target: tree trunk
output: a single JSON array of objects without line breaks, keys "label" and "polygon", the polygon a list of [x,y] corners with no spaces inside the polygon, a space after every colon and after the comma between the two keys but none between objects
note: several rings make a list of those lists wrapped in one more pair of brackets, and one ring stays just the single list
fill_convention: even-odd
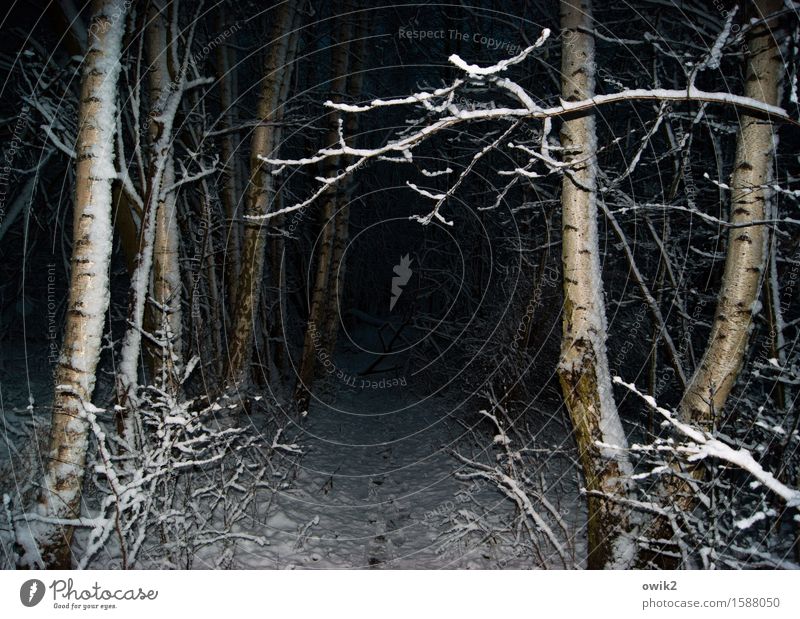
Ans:
[{"label": "tree trunk", "polygon": [[[279,376],[283,374],[287,358],[287,341],[286,326],[283,316],[283,306],[285,302],[284,290],[286,270],[285,241],[282,236],[275,236],[270,248],[270,273],[272,286],[278,291],[277,302],[273,305],[275,309],[270,316],[269,333],[265,349],[272,352],[272,364]],[[294,61],[296,57],[303,17],[301,11],[295,11],[295,15],[291,25],[291,31],[286,58],[286,66],[282,80],[279,100],[280,106],[277,112],[279,119],[283,119],[285,112],[285,107],[293,78]],[[276,211],[283,207],[283,194],[279,186],[275,194]],[[276,229],[282,229],[286,221],[286,217],[282,215],[274,218],[273,223]],[[278,125],[276,129],[276,144],[282,144],[284,126]],[[270,349],[270,341],[274,342],[274,346]]]},{"label": "tree trunk", "polygon": [[[588,568],[622,568],[628,566],[634,555],[632,541],[625,539],[632,527],[629,509],[614,500],[627,498],[632,468],[626,456],[627,442],[615,404],[606,351],[606,324],[597,228],[596,179],[597,169],[595,123],[591,114],[564,121],[561,137],[565,160],[577,162],[564,177],[562,185],[562,253],[565,301],[564,306],[562,348],[558,372],[566,404],[573,424],[588,493]],[[561,0],[562,52],[562,98],[568,101],[588,98],[594,95],[594,39],[590,0]]]},{"label": "tree trunk", "polygon": [[[237,285],[240,269],[241,247],[240,214],[237,207],[237,198],[239,191],[235,137],[237,136],[232,130],[236,121],[235,112],[235,72],[231,67],[231,56],[235,57],[235,49],[230,47],[223,42],[215,50],[218,77],[220,89],[220,105],[222,110],[223,128],[229,130],[221,137],[222,162],[225,167],[221,196],[226,218],[224,252],[224,275],[226,295],[230,305],[237,299]],[[225,5],[219,5],[216,26],[221,33],[226,30],[225,16]]]},{"label": "tree trunk", "polygon": [[[774,150],[773,124],[743,111],[740,116],[740,128],[731,185],[731,224],[724,272],[718,303],[707,349],[687,388],[680,407],[680,418],[709,431],[713,427],[715,416],[721,412],[742,367],[763,273],[768,229],[762,225],[747,225],[752,222],[766,219],[768,191],[765,187],[772,181],[771,167]],[[777,105],[781,71],[780,51],[770,29],[776,27],[773,23],[752,29],[748,38],[749,57],[744,95],[772,105]],[[767,16],[781,8],[781,0],[755,0],[757,18]]]},{"label": "tree trunk", "polygon": [[[768,233],[765,225],[747,225],[767,218],[768,186],[772,178],[771,164],[775,146],[772,123],[743,112],[740,116],[740,128],[731,183],[731,224],[724,273],[708,346],[690,381],[679,407],[680,420],[707,431],[712,431],[742,368],[764,273]],[[776,24],[774,20],[753,28],[748,34],[749,54],[744,95],[777,106],[782,68],[778,45],[774,37]],[[705,472],[704,465],[690,466],[684,470],[676,463],[676,473],[663,485],[662,494],[675,512],[689,512],[697,502],[691,480],[702,480]],[[679,568],[678,560],[660,551],[663,540],[670,540],[674,532],[666,519],[656,518],[649,526],[645,536],[656,545],[643,553],[640,562],[649,562],[665,568]],[[781,9],[781,0],[756,0],[757,19],[767,16]]]},{"label": "tree trunk", "polygon": [[[340,192],[337,185],[327,191],[324,197],[321,222],[322,221],[316,271],[309,306],[309,316],[295,390],[295,398],[300,409],[305,409],[309,401],[311,387],[315,376],[317,349],[326,350],[326,313],[331,307],[330,297],[334,292],[330,283],[337,223],[336,218]],[[331,81],[331,101],[340,102],[347,85],[348,57],[350,44],[352,37],[352,28],[349,19],[343,17],[340,23],[341,29],[335,39],[340,42],[333,52],[331,67],[333,77]],[[332,112],[328,118],[328,132],[326,140],[327,146],[337,144],[339,140],[339,112]],[[339,157],[330,157],[327,163],[329,175],[335,174],[343,160]]]},{"label": "tree trunk", "polygon": [[[279,7],[276,15],[272,41],[266,60],[257,115],[259,122],[253,133],[250,158],[250,180],[246,201],[246,216],[262,216],[268,212],[273,195],[273,178],[258,156],[270,156],[276,147],[275,115],[280,105],[281,78],[285,63],[289,41],[289,28],[296,8],[292,2],[286,2]],[[227,377],[230,382],[238,382],[249,378],[249,367],[253,343],[255,318],[259,303],[262,286],[266,239],[266,223],[262,220],[245,220],[241,269],[229,349]]]},{"label": "tree trunk", "polygon": [[[197,276],[194,286],[200,289],[200,273],[205,270],[208,289],[208,299],[207,303],[212,323],[207,330],[210,334],[213,353],[210,356],[213,361],[217,376],[222,369],[219,364],[224,355],[224,350],[222,342],[222,335],[224,328],[222,313],[223,305],[220,300],[220,290],[217,278],[213,236],[213,217],[211,195],[207,182],[203,178],[202,183],[203,191],[202,196],[202,217],[204,221],[202,228],[201,249],[201,264],[198,265]],[[193,322],[202,320],[203,311],[198,299],[192,306]],[[195,333],[197,338],[204,330],[198,326]],[[195,292],[199,297],[199,289]],[[202,357],[202,351],[198,350]]]},{"label": "tree trunk", "polygon": [[[166,47],[157,52],[166,42],[163,8],[152,4],[147,15],[149,24],[146,35],[149,59],[152,63],[151,89],[157,84],[169,84],[169,88],[157,88],[154,93],[158,98],[152,100],[148,123],[150,143],[150,159],[139,240],[139,249],[134,272],[131,278],[131,295],[128,314],[128,326],[121,349],[117,375],[118,425],[124,437],[135,445],[135,420],[130,413],[129,401],[135,401],[138,384],[140,359],[145,319],[146,301],[150,287],[157,239],[159,243],[162,260],[165,252],[171,252],[170,244],[164,242],[165,230],[163,226],[172,219],[169,214],[170,209],[174,209],[174,194],[172,206],[162,206],[170,192],[164,190],[174,184],[174,166],[172,154],[174,120],[186,86],[187,62],[173,71],[169,66],[169,54]],[[178,272],[172,285],[180,286],[180,276]],[[157,223],[162,223],[162,231],[157,230]],[[170,75],[176,75],[174,80],[169,80]],[[151,329],[153,320],[148,320]]]},{"label": "tree trunk", "polygon": [[153,157],[164,157],[164,170],[160,184],[151,188],[152,193],[157,194],[153,248],[152,293],[153,303],[148,305],[146,324],[159,343],[148,340],[150,366],[155,384],[173,393],[177,390],[180,380],[182,349],[181,280],[179,258],[179,234],[177,222],[176,204],[174,159],[172,144],[166,145],[166,152],[158,152],[162,128],[155,119],[159,104],[167,94],[177,75],[170,72],[169,61],[170,53],[164,9],[151,2],[146,33],[149,71],[150,99],[153,106],[153,119],[149,128]]},{"label": "tree trunk", "polygon": [[175,192],[166,190],[175,182],[173,155],[171,150],[162,183],[163,194],[158,205],[155,230],[152,282],[152,295],[154,303],[150,305],[152,312],[152,322],[155,335],[159,342],[159,346],[153,346],[151,366],[155,384],[173,393],[178,389],[182,372],[183,356],[181,295],[182,289],[179,255],[179,233],[177,221],[177,204]]},{"label": "tree trunk", "polygon": [[335,228],[334,211],[336,204],[334,187],[327,195],[322,210],[322,229],[320,236],[317,263],[309,307],[309,314],[295,390],[295,398],[299,409],[306,410],[310,399],[310,393],[315,374],[318,350],[324,350],[324,331],[322,323],[329,287],[328,281],[333,250],[333,244]]},{"label": "tree trunk", "polygon": [[[111,213],[116,103],[116,86],[119,74],[121,47],[125,24],[125,3],[121,0],[95,0],[89,38],[89,50],[84,62],[77,141],[76,187],[69,299],[63,347],[57,368],[49,456],[37,508],[40,515],[53,519],[74,519],[80,516],[80,504],[90,427],[83,413],[91,404],[109,299],[109,272],[112,244],[112,224]],[[23,563],[51,568],[71,568],[70,546],[73,534],[73,527],[32,522],[30,526],[40,551],[41,557],[23,557]]]},{"label": "tree trunk", "polygon": [[[339,207],[334,218],[334,237],[332,258],[330,268],[328,297],[329,301],[325,315],[323,342],[328,353],[333,355],[336,343],[341,316],[341,305],[346,271],[344,257],[349,239],[350,204],[356,180],[348,179],[348,184],[345,190],[339,194]],[[352,51],[347,71],[348,75],[347,93],[351,98],[358,99],[361,95],[364,80],[363,65],[366,30],[366,16],[360,15],[356,17],[358,24],[353,38]],[[344,134],[351,142],[355,141],[361,115],[350,113],[346,121]]]}]

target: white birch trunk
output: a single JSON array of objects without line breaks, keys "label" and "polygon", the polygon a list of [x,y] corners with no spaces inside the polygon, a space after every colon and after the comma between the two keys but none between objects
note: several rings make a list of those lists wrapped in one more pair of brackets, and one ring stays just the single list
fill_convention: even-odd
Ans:
[{"label": "white birch trunk", "polygon": [[[743,112],[740,116],[741,122],[731,183],[731,203],[730,228],[724,273],[713,325],[706,351],[688,386],[680,407],[681,420],[695,424],[707,430],[712,428],[716,415],[721,412],[741,370],[757,306],[764,269],[768,231],[765,225],[747,225],[767,217],[768,186],[771,181],[775,137],[771,121]],[[758,26],[748,40],[749,54],[744,95],[771,105],[778,104],[782,65],[779,48],[768,27]],[[760,17],[776,12],[783,4],[778,0],[756,0],[755,5]]]},{"label": "white birch trunk", "polygon": [[[179,234],[177,222],[177,195],[173,188],[175,180],[174,150],[171,143],[158,144],[162,129],[160,122],[151,122],[150,134],[154,157],[163,158],[164,171],[159,184],[150,189],[158,194],[153,242],[152,295],[154,302],[149,308],[149,320],[145,321],[159,340],[159,345],[148,346],[151,350],[151,367],[156,384],[174,394],[179,386],[182,362],[182,331],[181,298],[182,287],[179,258]],[[151,101],[162,101],[175,77],[170,70],[168,59],[170,55],[165,14],[152,3],[147,31],[150,90]]]},{"label": "white birch trunk", "polygon": [[[89,38],[89,49],[84,63],[76,151],[77,155],[74,221],[69,297],[64,342],[57,370],[49,455],[37,508],[40,515],[53,519],[74,519],[80,515],[80,503],[90,429],[82,413],[91,403],[109,300],[109,269],[112,246],[112,181],[115,177],[114,144],[117,82],[120,70],[120,56],[125,23],[126,4],[121,0],[95,0]],[[70,546],[74,528],[38,522],[30,525],[41,557],[25,556],[22,562],[53,568],[71,568]]]},{"label": "white birch trunk", "polygon": [[[588,496],[588,531],[589,543],[588,564],[590,568],[626,568],[634,558],[634,547],[627,535],[632,526],[629,510],[613,500],[627,497],[632,469],[626,454],[627,443],[614,400],[606,350],[607,332],[597,226],[596,182],[597,170],[595,122],[591,113],[564,121],[560,140],[565,150],[565,161],[578,161],[562,181],[562,254],[565,298],[561,357],[558,372],[566,404],[572,420],[583,469]],[[568,102],[594,96],[594,41],[590,2],[586,0],[561,0],[562,51],[562,98]]]},{"label": "white birch trunk", "polygon": [[[152,134],[150,174],[141,234],[140,251],[131,282],[131,298],[129,310],[129,327],[126,332],[121,350],[118,371],[118,397],[123,407],[128,399],[135,399],[138,385],[138,374],[146,300],[152,272],[156,239],[156,227],[160,204],[163,200],[162,189],[171,170],[171,150],[174,119],[183,93],[186,68],[185,63],[180,70],[180,74],[173,83],[175,87],[169,94],[161,97],[157,107],[152,110],[150,121]],[[126,415],[123,423],[125,437],[132,440],[130,415]],[[150,20],[162,20],[163,16],[157,17],[157,10],[152,6]]]},{"label": "white birch trunk", "polygon": [[[708,345],[704,354],[687,387],[679,408],[679,417],[682,422],[709,431],[713,429],[718,415],[722,411],[742,368],[764,275],[769,230],[763,225],[747,225],[752,222],[765,219],[769,211],[767,186],[772,178],[771,170],[775,136],[770,120],[743,112],[741,116],[731,187],[731,224],[723,279]],[[769,23],[754,28],[748,36],[749,57],[745,85],[745,96],[774,105],[778,102],[781,71],[782,67],[778,47],[770,30],[776,24]],[[691,511],[695,505],[697,497],[690,479],[701,480],[706,471],[702,465],[687,465],[677,462],[673,464],[676,474],[667,480],[662,490],[663,500],[675,511]],[[675,569],[680,566],[678,560],[660,551],[661,541],[671,539],[674,533],[670,524],[663,518],[654,518],[643,535],[655,544],[654,549],[643,553],[640,563]],[[755,4],[759,17],[769,15],[782,7],[780,0],[756,0]]]}]

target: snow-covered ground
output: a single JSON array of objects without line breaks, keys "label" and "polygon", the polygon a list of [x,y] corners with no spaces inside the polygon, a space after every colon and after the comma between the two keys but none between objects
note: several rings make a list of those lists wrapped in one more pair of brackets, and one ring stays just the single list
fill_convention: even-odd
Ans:
[{"label": "snow-covered ground", "polygon": [[498,522],[513,517],[513,506],[496,491],[457,480],[453,474],[458,465],[449,452],[464,429],[454,423],[458,403],[439,397],[419,398],[409,384],[383,388],[361,387],[361,377],[347,384],[332,377],[315,385],[315,395],[296,439],[304,453],[294,485],[277,496],[267,523],[271,547],[241,550],[236,554],[243,567],[280,567],[360,568],[367,567],[408,568],[462,567],[487,568],[498,566],[498,547],[490,543],[448,543],[448,532],[458,511],[477,501],[494,508]]},{"label": "snow-covered ground", "polygon": [[[489,482],[459,480],[455,473],[469,470],[452,454],[457,451],[485,463],[495,458],[491,432],[468,433],[481,402],[455,383],[435,394],[421,374],[389,372],[360,375],[374,360],[374,356],[348,342],[337,351],[336,366],[348,375],[344,380],[326,372],[315,383],[308,413],[280,437],[279,442],[303,450],[299,457],[289,449],[270,452],[281,475],[296,467],[276,492],[264,489],[234,528],[243,535],[232,544],[224,542],[203,547],[193,558],[191,567],[307,569],[529,568],[538,566],[531,552],[518,543],[513,523],[518,516],[516,505]],[[50,373],[39,367],[26,383],[24,358],[7,364],[3,382],[3,414],[7,433],[2,445],[27,445],[25,427],[30,427],[31,411],[26,408],[30,389],[36,404],[33,408],[40,429],[46,427],[52,383]],[[553,460],[540,471],[556,478],[553,487],[558,489],[549,500],[558,506],[571,526],[580,527],[581,503],[573,474]],[[118,567],[117,551],[110,547],[91,567]],[[158,563],[158,539],[147,544],[149,560]],[[262,426],[258,412],[251,421],[254,433]],[[249,541],[247,536],[268,541],[267,545]],[[16,496],[13,488],[4,483],[3,491]],[[264,446],[272,445],[274,438],[264,435]],[[8,454],[4,452],[2,464],[9,465]],[[542,441],[552,428],[537,435]],[[211,521],[226,517],[215,513]],[[220,563],[223,552],[229,558]]]}]

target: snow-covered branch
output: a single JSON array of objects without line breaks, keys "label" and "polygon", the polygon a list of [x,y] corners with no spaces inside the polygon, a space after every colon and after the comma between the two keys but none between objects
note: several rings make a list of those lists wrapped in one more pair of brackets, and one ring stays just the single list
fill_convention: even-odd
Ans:
[{"label": "snow-covered branch", "polygon": [[761,483],[783,499],[789,507],[795,507],[800,509],[800,491],[791,488],[777,480],[773,474],[765,470],[753,457],[750,451],[743,449],[736,449],[719,440],[714,438],[707,433],[675,418],[669,410],[659,406],[652,396],[642,393],[632,384],[624,381],[616,375],[614,383],[624,387],[644,400],[648,406],[658,413],[673,427],[686,437],[690,439],[692,443],[678,447],[678,451],[688,456],[688,461],[699,461],[711,456],[739,467],[748,472]]},{"label": "snow-covered branch", "polygon": [[[332,177],[318,178],[320,185],[307,199],[266,214],[247,217],[254,220],[266,220],[304,208],[322,196],[332,186],[347,178],[371,159],[384,158],[394,153],[401,153],[404,162],[412,159],[414,149],[430,138],[463,124],[475,122],[539,120],[548,123],[552,118],[591,112],[603,106],[647,100],[666,102],[713,103],[732,106],[779,121],[798,124],[784,109],[752,98],[725,92],[709,92],[698,89],[691,81],[685,89],[624,89],[618,92],[599,95],[576,101],[560,101],[558,105],[546,106],[540,105],[516,83],[497,74],[524,60],[547,39],[549,32],[545,30],[537,42],[516,56],[487,67],[469,64],[456,55],[450,57],[451,62],[465,73],[465,77],[456,79],[449,86],[394,99],[379,99],[360,105],[327,101],[324,106],[346,113],[362,113],[394,106],[421,106],[426,114],[437,114],[438,118],[420,120],[414,130],[404,131],[384,145],[371,148],[357,148],[347,145],[342,135],[337,145],[320,149],[314,156],[293,159],[259,156],[262,161],[278,167],[314,165],[332,158],[356,158]],[[459,105],[454,94],[463,86],[477,84],[487,87],[492,86],[509,94],[520,103],[521,107],[496,107],[475,109]],[[564,164],[552,158],[545,143],[541,153],[528,153],[547,164],[553,172]],[[413,216],[424,224],[439,216],[439,202],[428,216]],[[537,174],[525,168],[517,168],[514,173],[531,178],[538,178]],[[660,118],[648,134],[644,144],[660,126]],[[464,175],[453,188],[437,200],[450,197]],[[638,155],[629,168],[628,175],[638,162]]]}]

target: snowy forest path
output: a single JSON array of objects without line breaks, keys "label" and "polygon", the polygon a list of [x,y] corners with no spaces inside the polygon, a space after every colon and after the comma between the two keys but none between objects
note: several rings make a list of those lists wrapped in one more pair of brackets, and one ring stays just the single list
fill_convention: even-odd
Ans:
[{"label": "snowy forest path", "polygon": [[[447,542],[447,533],[467,498],[474,498],[468,485],[453,476],[458,464],[450,453],[464,428],[453,422],[454,403],[438,397],[419,397],[408,385],[380,386],[380,378],[362,381],[355,371],[343,380],[332,373],[317,381],[308,413],[296,440],[304,452],[297,476],[291,487],[275,496],[272,513],[267,521],[273,567],[376,568],[493,567],[494,553],[479,544],[466,549],[462,540],[455,544]],[[490,489],[483,489],[502,513],[511,508]],[[339,363],[361,368],[361,359],[344,357]],[[248,563],[246,554],[239,554]]]}]

